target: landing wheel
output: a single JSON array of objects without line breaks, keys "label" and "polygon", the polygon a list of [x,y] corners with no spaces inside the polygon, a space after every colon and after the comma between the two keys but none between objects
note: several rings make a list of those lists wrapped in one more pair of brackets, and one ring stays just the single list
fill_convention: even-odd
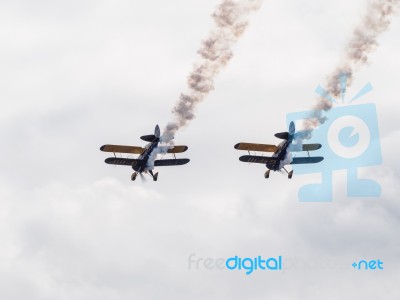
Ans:
[{"label": "landing wheel", "polygon": [[137,172],[133,173],[131,176],[131,180],[134,181],[135,181],[135,180],[137,176]]},{"label": "landing wheel", "polygon": [[288,175],[288,179],[291,179],[293,175],[293,170],[289,172]]},{"label": "landing wheel", "polygon": [[267,170],[264,175],[264,176],[266,179],[269,178],[270,172],[270,170]]},{"label": "landing wheel", "polygon": [[157,181],[158,177],[158,172],[154,174],[153,174],[152,170],[149,170],[149,172],[153,179],[153,181]]}]

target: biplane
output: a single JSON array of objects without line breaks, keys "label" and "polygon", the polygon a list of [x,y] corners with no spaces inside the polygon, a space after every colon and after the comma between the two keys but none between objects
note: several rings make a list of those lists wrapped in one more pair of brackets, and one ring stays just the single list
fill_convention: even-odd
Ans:
[{"label": "biplane", "polygon": [[[153,173],[154,167],[171,166],[175,166],[187,164],[190,160],[186,158],[177,159],[175,154],[184,152],[189,148],[186,146],[167,146],[169,145],[160,146],[161,140],[160,128],[156,124],[154,134],[141,136],[140,138],[148,143],[144,148],[136,146],[112,145],[108,144],[100,147],[100,150],[104,152],[111,152],[115,155],[104,160],[107,164],[131,166],[134,172],[131,176],[131,180],[134,181],[139,173],[143,177],[143,173],[149,173],[155,182],[158,178],[158,173]],[[115,153],[136,154],[140,155],[136,159],[132,158],[127,158],[117,157]],[[166,154],[169,153],[173,155],[174,159],[161,159],[157,160],[157,154]]]},{"label": "biplane", "polygon": [[[238,159],[243,162],[265,164],[268,170],[265,172],[264,177],[269,178],[271,170],[278,171],[285,170],[288,175],[288,178],[291,179],[293,175],[293,169],[289,173],[285,167],[286,165],[319,163],[325,158],[321,157],[310,157],[309,151],[319,150],[323,146],[320,144],[305,144],[297,141],[301,132],[297,133],[295,131],[295,125],[292,121],[289,126],[289,132],[284,132],[276,133],[275,137],[285,140],[277,145],[246,143],[239,143],[234,146],[235,149],[240,150],[245,150],[249,152],[249,155],[243,155]],[[301,151],[307,151],[309,157],[292,157],[292,152],[299,152]],[[271,157],[267,156],[250,155],[250,151],[261,152],[269,152],[273,153]]]}]

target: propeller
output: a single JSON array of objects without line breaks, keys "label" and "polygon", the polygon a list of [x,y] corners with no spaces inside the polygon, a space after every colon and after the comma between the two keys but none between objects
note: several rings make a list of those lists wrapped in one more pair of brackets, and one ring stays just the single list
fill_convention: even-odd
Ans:
[{"label": "propeller", "polygon": [[143,174],[141,172],[140,174],[139,172],[140,176],[142,182],[147,182],[147,180]]}]

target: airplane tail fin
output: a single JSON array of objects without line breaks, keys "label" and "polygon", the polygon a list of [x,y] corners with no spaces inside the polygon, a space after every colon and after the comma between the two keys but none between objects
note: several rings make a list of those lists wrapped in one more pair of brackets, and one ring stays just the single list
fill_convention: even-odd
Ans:
[{"label": "airplane tail fin", "polygon": [[289,127],[289,134],[292,135],[295,133],[295,125],[293,121],[291,121]]},{"label": "airplane tail fin", "polygon": [[161,136],[160,128],[158,124],[157,124],[155,128],[154,133],[155,137],[158,138]]}]

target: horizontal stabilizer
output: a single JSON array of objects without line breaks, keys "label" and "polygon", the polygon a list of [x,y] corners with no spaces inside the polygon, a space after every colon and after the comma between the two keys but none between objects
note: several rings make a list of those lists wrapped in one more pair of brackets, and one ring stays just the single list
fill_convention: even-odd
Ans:
[{"label": "horizontal stabilizer", "polygon": [[153,142],[156,138],[156,136],[154,135],[143,135],[145,136],[141,136],[140,139],[141,139],[148,142]]},{"label": "horizontal stabilizer", "polygon": [[105,160],[105,163],[109,164],[118,165],[133,166],[139,164],[143,162],[143,160],[137,159],[119,158],[114,157],[110,157]]},{"label": "horizontal stabilizer", "polygon": [[281,133],[276,133],[274,136],[280,139],[288,140],[289,138],[289,133],[287,132],[279,132]]},{"label": "horizontal stabilizer", "polygon": [[318,163],[322,161],[323,161],[324,157],[295,157],[294,159],[293,157],[291,164],[305,164]]},{"label": "horizontal stabilizer", "polygon": [[266,144],[244,143],[239,143],[235,145],[234,148],[238,150],[254,151],[271,152],[275,152],[278,146]]},{"label": "horizontal stabilizer", "polygon": [[190,160],[185,158],[186,159],[169,159],[157,160],[154,162],[154,166],[158,167],[165,166],[175,166],[187,164]]},{"label": "horizontal stabilizer", "polygon": [[254,163],[258,163],[265,164],[268,162],[275,162],[277,159],[273,157],[260,156],[244,155],[239,158],[239,160],[243,162]]},{"label": "horizontal stabilizer", "polygon": [[100,150],[104,152],[124,153],[139,154],[143,153],[144,149],[145,148],[133,146],[115,145],[104,145],[100,147]]}]

